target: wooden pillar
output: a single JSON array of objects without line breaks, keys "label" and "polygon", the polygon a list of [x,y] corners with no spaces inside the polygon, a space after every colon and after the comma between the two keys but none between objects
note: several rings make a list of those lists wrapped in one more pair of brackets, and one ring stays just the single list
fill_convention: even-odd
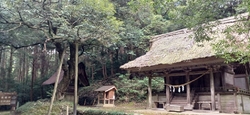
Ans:
[{"label": "wooden pillar", "polygon": [[[191,100],[190,89],[190,84],[187,84],[186,86],[187,98],[186,97],[187,100],[187,104],[190,105],[191,104]],[[190,80],[189,71],[190,70],[186,71],[186,82],[189,82]]]},{"label": "wooden pillar", "polygon": [[218,106],[219,112],[221,112],[221,100],[220,93],[217,94]]},{"label": "wooden pillar", "polygon": [[104,104],[106,104],[106,93],[104,91]]},{"label": "wooden pillar", "polygon": [[100,92],[98,92],[98,106],[100,103]]},{"label": "wooden pillar", "polygon": [[238,112],[238,107],[237,102],[238,104],[237,99],[237,95],[238,94],[234,93],[234,110],[235,108],[234,112]]},{"label": "wooden pillar", "polygon": [[212,111],[215,111],[215,93],[214,80],[213,70],[214,69],[210,68],[210,87],[211,97]]},{"label": "wooden pillar", "polygon": [[151,109],[152,107],[152,88],[151,84],[152,78],[150,77],[148,77],[148,108]]},{"label": "wooden pillar", "polygon": [[[166,105],[169,105],[170,103],[170,90],[169,86],[166,85]],[[169,81],[169,75],[167,73],[165,78],[166,84],[167,84],[171,83]]]},{"label": "wooden pillar", "polygon": [[246,64],[245,66],[245,70],[246,78],[245,76],[246,85],[248,92],[250,90],[249,79],[249,73],[247,69],[248,69]]}]

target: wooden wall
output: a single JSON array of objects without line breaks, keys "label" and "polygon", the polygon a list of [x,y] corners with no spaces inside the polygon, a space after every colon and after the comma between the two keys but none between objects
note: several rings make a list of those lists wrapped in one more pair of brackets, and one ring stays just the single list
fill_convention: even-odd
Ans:
[{"label": "wooden wall", "polygon": [[244,95],[239,95],[241,94],[237,95],[237,101],[238,113],[248,113],[249,115],[250,111],[250,96]]},{"label": "wooden wall", "polygon": [[250,96],[246,95],[237,94],[237,95],[232,94],[229,94],[225,95],[221,95],[221,112],[226,113],[250,113]]},{"label": "wooden wall", "polygon": [[113,89],[107,92],[106,93],[106,98],[109,99],[114,99],[115,97],[115,89]]},{"label": "wooden wall", "polygon": [[233,106],[235,105],[234,95],[232,94],[228,94],[230,95],[220,95],[221,110],[221,112],[226,113],[235,113],[233,112],[237,109]]}]

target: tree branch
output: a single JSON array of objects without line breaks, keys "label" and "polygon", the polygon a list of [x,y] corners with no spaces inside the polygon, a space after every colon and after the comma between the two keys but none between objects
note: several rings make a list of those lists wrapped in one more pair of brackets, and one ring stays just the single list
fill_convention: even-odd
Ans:
[{"label": "tree branch", "polygon": [[3,31],[2,29],[0,32],[4,32],[3,33],[11,31],[16,29],[22,26],[21,22],[19,25],[10,29]]},{"label": "tree branch", "polygon": [[10,46],[16,49],[20,49],[21,48],[33,46],[38,45],[43,43],[39,42],[31,44],[26,45],[16,46],[10,43],[8,43],[0,42],[0,44],[7,45],[5,46]]}]

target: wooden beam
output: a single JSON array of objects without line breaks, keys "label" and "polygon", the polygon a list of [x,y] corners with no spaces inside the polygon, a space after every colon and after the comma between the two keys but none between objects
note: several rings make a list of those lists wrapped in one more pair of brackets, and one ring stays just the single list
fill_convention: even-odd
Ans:
[{"label": "wooden beam", "polygon": [[[187,93],[187,99],[186,97],[187,101],[187,104],[190,105],[191,103],[190,90],[190,84],[188,84],[186,85]],[[187,70],[186,73],[186,82],[189,82],[190,81],[189,70]]]},{"label": "wooden beam", "polygon": [[151,81],[152,83],[152,77],[148,77],[148,108],[151,109],[152,109],[152,86]]},{"label": "wooden beam", "polygon": [[[202,74],[208,71],[206,70],[202,70],[204,71],[191,71],[190,70],[189,75],[197,75]],[[179,76],[185,76],[187,74],[183,72],[184,73],[170,73],[169,75],[170,77]]]},{"label": "wooden beam", "polygon": [[215,111],[215,92],[214,79],[213,70],[214,69],[210,68],[210,85],[211,99],[212,107],[212,111]]}]

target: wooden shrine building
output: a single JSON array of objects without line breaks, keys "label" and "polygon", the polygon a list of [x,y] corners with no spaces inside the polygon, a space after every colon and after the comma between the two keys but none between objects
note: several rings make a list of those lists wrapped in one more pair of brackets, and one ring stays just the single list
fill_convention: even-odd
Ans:
[{"label": "wooden shrine building", "polygon": [[[223,32],[226,28],[234,25],[237,20],[233,17],[217,20],[221,23],[213,28],[216,32],[212,35],[215,40],[211,41],[196,42],[194,38],[194,34],[193,30],[183,29],[151,37],[151,49],[144,55],[137,58],[121,66],[120,68],[125,69],[132,74],[142,75],[147,76],[149,80],[148,87],[148,108],[160,107],[164,107],[167,111],[179,106],[180,112],[182,108],[186,110],[205,109],[213,111],[218,111],[228,113],[250,113],[250,103],[249,80],[249,64],[229,63],[225,63],[225,60],[216,56],[215,52],[210,44],[216,42],[216,39],[223,39],[227,36]],[[152,94],[151,81],[153,77],[165,77],[165,89],[162,93]],[[239,36],[240,40],[244,36]],[[247,14],[243,14],[244,17]]]},{"label": "wooden shrine building", "polygon": [[98,102],[97,106],[106,107],[112,107],[116,106],[114,104],[115,98],[115,94],[116,90],[117,90],[115,86],[103,86],[99,88],[94,91],[98,92]]}]

